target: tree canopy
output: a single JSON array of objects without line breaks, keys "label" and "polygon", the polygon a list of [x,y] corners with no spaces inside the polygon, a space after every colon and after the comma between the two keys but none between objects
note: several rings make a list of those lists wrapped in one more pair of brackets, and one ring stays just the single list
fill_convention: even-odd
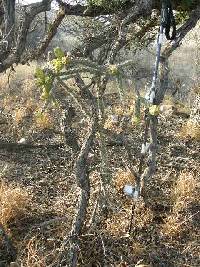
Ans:
[{"label": "tree canopy", "polygon": [[[86,2],[82,2],[75,4],[69,1],[56,0],[60,10],[52,10],[51,5],[52,0],[46,0],[36,3],[29,4],[22,6],[17,5],[14,0],[1,0],[0,5],[0,27],[1,31],[0,38],[0,72],[4,71],[15,63],[25,63],[32,59],[36,59],[44,53],[52,39],[55,35],[59,26],[60,26],[66,16],[89,17],[95,18],[107,15],[111,18],[113,22],[107,23],[106,26],[102,32],[85,39],[85,43],[82,51],[86,51],[91,54],[92,50],[102,46],[112,39],[113,41],[121,35],[121,48],[127,43],[127,38],[126,33],[128,33],[127,28],[132,24],[132,37],[137,36],[136,37],[141,39],[144,34],[160,23],[151,20],[151,15],[154,10],[160,10],[161,4],[160,0],[144,0],[140,1],[124,0],[115,0],[111,1],[105,0],[90,0]],[[38,40],[37,47],[33,52],[27,45],[26,40],[33,24],[42,13],[50,11],[55,13],[55,19],[49,24],[48,29],[40,40]],[[172,2],[173,8],[180,12],[186,11],[190,18],[190,25],[194,25],[199,18],[199,1],[195,0],[174,0]],[[20,18],[17,23],[16,12],[20,14]],[[123,31],[119,32],[120,21],[121,23],[121,28],[123,25]],[[140,27],[140,31],[136,30],[138,24]],[[182,32],[185,28],[181,28]]]}]

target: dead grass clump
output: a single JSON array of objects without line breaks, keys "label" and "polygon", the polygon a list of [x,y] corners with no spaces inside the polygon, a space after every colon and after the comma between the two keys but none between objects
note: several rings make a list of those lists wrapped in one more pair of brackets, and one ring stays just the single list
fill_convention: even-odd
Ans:
[{"label": "dead grass clump", "polygon": [[49,113],[45,112],[37,112],[34,117],[35,124],[37,128],[42,129],[40,130],[48,129],[52,128],[53,124],[53,121]]},{"label": "dead grass clump", "polygon": [[121,127],[120,126],[120,119],[118,115],[109,115],[106,120],[104,125],[104,129],[108,129],[113,131],[117,133],[121,133],[123,131]]},{"label": "dead grass clump", "polygon": [[198,206],[200,204],[199,195],[199,191],[200,185],[198,181],[192,173],[186,173],[181,174],[178,179],[172,193],[173,206],[172,211],[167,217],[163,226],[162,233],[168,236],[179,236],[184,233],[192,231],[195,226],[194,222],[195,218],[198,213],[194,207]]},{"label": "dead grass clump", "polygon": [[0,92],[3,92],[7,90],[7,84],[8,80],[6,76],[7,75],[2,75],[1,73],[0,86]]},{"label": "dead grass clump", "polygon": [[120,171],[119,169],[115,175],[114,182],[115,188],[116,188],[118,192],[122,192],[125,185],[134,185],[135,183],[135,177],[131,172],[130,170],[124,170],[120,169]]},{"label": "dead grass clump", "polygon": [[[118,212],[113,213],[106,221],[106,229],[112,236],[116,236],[117,237],[126,235],[128,233],[131,222],[132,204],[131,202],[125,204],[123,208]],[[144,231],[148,231],[149,227],[152,222],[154,217],[153,212],[152,210],[146,207],[145,207],[144,203],[141,202],[134,212],[133,225],[133,227],[139,230],[143,229],[147,229]]]},{"label": "dead grass clump", "polygon": [[118,237],[123,236],[128,233],[128,229],[130,224],[130,219],[131,213],[130,215],[131,207],[132,206],[125,208],[122,210],[118,212],[116,212],[105,221],[106,225],[106,229],[109,233],[110,235]]},{"label": "dead grass clump", "polygon": [[135,227],[138,229],[146,229],[148,230],[151,223],[152,223],[154,216],[153,211],[149,208],[145,207],[144,203],[141,203],[139,207],[138,206],[138,211],[136,208],[135,216],[134,221],[135,219]]},{"label": "dead grass clump", "polygon": [[181,230],[182,224],[180,218],[177,214],[170,214],[166,219],[162,229],[161,231],[163,235],[173,237],[178,235],[182,232],[183,228]]},{"label": "dead grass clump", "polygon": [[132,253],[137,257],[139,257],[145,253],[146,248],[144,244],[143,243],[136,240],[135,239],[131,246]]},{"label": "dead grass clump", "polygon": [[175,187],[173,193],[173,198],[175,199],[174,206],[174,210],[179,211],[185,209],[192,203],[200,203],[198,193],[199,193],[198,190],[200,185],[198,181],[192,173],[190,173],[186,172],[181,174],[178,179]]},{"label": "dead grass clump", "polygon": [[19,259],[23,266],[32,267],[39,266],[43,267],[50,266],[57,266],[60,253],[63,248],[63,239],[65,239],[67,232],[69,235],[68,229],[68,225],[70,229],[71,223],[68,222],[68,218],[57,217],[52,219],[45,221],[40,224],[38,224],[38,228],[34,228],[24,239],[23,248],[19,254]]},{"label": "dead grass clump", "polygon": [[11,185],[8,185],[3,182],[0,182],[0,223],[5,227],[7,227],[7,225],[11,220],[13,221],[20,217],[26,213],[28,212],[28,208],[30,201],[30,197],[26,190],[23,189],[19,187],[20,186],[15,187]]},{"label": "dead grass clump", "polygon": [[13,119],[14,117],[14,122],[17,124],[21,123],[26,115],[26,109],[23,107],[19,107],[21,108],[16,108],[18,109],[14,110]]},{"label": "dead grass clump", "polygon": [[199,141],[200,139],[200,125],[199,123],[192,120],[188,120],[182,127],[182,128],[179,134],[180,137],[185,138],[190,137],[195,140]]}]

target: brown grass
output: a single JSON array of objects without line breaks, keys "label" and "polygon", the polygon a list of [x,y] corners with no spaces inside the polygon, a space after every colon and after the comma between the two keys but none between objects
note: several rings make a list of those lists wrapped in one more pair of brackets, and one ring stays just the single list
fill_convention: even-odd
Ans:
[{"label": "brown grass", "polygon": [[28,213],[28,209],[30,202],[30,196],[25,189],[22,189],[22,188],[18,186],[8,185],[4,182],[0,182],[0,223],[5,227],[7,227],[7,225],[10,221],[14,221],[26,214]]},{"label": "brown grass", "polygon": [[198,190],[200,186],[200,185],[197,179],[194,175],[194,174],[186,172],[182,172],[184,173],[181,173],[177,181],[176,185],[172,194],[173,194],[174,198],[174,208],[179,211],[185,208],[187,208],[188,205],[193,202],[199,202],[198,193],[199,193]]},{"label": "brown grass", "polygon": [[[114,177],[113,182],[114,186],[109,189],[106,198],[108,205],[105,214],[97,209],[94,222],[81,238],[83,242],[83,248],[86,252],[82,258],[82,247],[80,255],[80,266],[100,266],[101,259],[104,255],[100,244],[105,243],[106,262],[103,266],[119,266],[148,266],[141,263],[149,263],[152,252],[162,261],[164,253],[171,253],[168,265],[165,260],[166,266],[171,266],[170,261],[174,256],[175,251],[167,252],[167,248],[173,247],[182,253],[179,266],[183,266],[187,259],[186,251],[191,254],[197,249],[197,228],[194,224],[198,214],[194,207],[199,205],[199,185],[197,176],[188,172],[181,173],[174,184],[175,176],[162,179],[166,172],[165,163],[171,162],[171,157],[168,151],[169,144],[165,144],[166,154],[166,161],[160,163],[164,169],[158,170],[159,179],[153,178],[147,185],[146,189],[148,200],[145,205],[142,199],[134,213],[133,226],[131,233],[127,235],[129,229],[132,209],[132,200],[123,194],[123,189],[126,184],[135,185],[135,178],[128,169],[121,167],[120,159],[127,159],[122,149],[116,147],[109,149],[109,153],[117,156],[112,158]],[[43,157],[36,161],[43,166],[34,180],[34,193],[38,202],[38,207],[36,214],[28,215],[28,222],[22,218],[28,213],[28,208],[30,204],[30,196],[21,186],[0,182],[0,222],[12,232],[12,237],[19,251],[17,260],[24,266],[32,267],[41,266],[50,266],[49,262],[55,261],[63,239],[69,233],[75,211],[77,192],[72,188],[71,193],[63,192],[63,187],[67,188],[69,179],[71,184],[71,174],[66,173],[64,179],[57,169],[53,172],[57,157],[52,156],[51,168],[46,168],[46,162],[42,163]],[[20,79],[14,75],[11,84],[12,89],[9,93],[1,87],[6,87],[6,81],[0,81],[1,95],[5,94],[0,103],[13,120],[10,129],[14,125],[19,137],[33,135],[33,142],[37,140],[40,130],[59,126],[59,111],[51,107],[41,113],[44,103],[40,98],[40,93],[34,84],[33,77],[31,73],[24,80],[24,69],[21,69]],[[111,105],[106,112],[107,116],[107,128],[117,132],[122,132],[121,121],[122,116],[134,117],[134,95],[129,95],[126,101],[114,103],[116,96],[112,96]],[[100,175],[97,168],[95,181],[91,176],[92,186],[90,203],[87,221],[89,221],[99,194]],[[44,174],[48,178],[44,185],[44,197],[50,188],[53,192],[53,199],[44,198],[36,195],[41,185],[40,181]],[[173,120],[174,129],[168,128],[166,123],[166,137],[171,136],[180,128],[183,121],[177,119],[177,123]],[[37,229],[34,227],[41,224],[60,215],[62,220],[58,220],[58,226],[50,224]],[[170,96],[164,103],[170,107],[178,106],[178,110],[188,108],[180,103],[176,104]],[[132,141],[137,142],[138,128],[135,134],[131,127],[126,129]],[[22,154],[12,152],[14,160],[19,155],[24,159]],[[93,238],[100,233],[102,237],[102,242]],[[2,130],[2,137],[5,133],[10,137],[12,133]],[[116,123],[111,115],[117,115],[119,119]],[[67,171],[69,158],[62,158],[67,165]],[[20,160],[15,168],[22,168]],[[180,170],[172,165],[174,173]],[[30,166],[30,173],[34,173],[35,169]],[[62,221],[63,216],[67,216],[67,222]],[[192,127],[188,124],[187,129],[191,131]],[[25,151],[25,156],[29,156],[29,151]],[[12,221],[19,223],[13,227]],[[198,164],[198,160],[195,161],[194,168]],[[58,168],[62,170],[62,161]],[[25,234],[19,236],[20,230]],[[17,179],[17,173],[12,180]],[[53,183],[47,184],[52,179]],[[194,167],[188,166],[188,170]],[[167,170],[171,173],[171,167]],[[45,131],[43,136],[47,137]],[[108,257],[111,263],[107,262]],[[150,183],[154,184],[151,188]],[[163,255],[160,250],[164,251]],[[94,163],[97,164],[94,158]]]},{"label": "brown grass", "polygon": [[179,131],[179,136],[183,138],[191,137],[193,139],[199,141],[200,139],[200,124],[197,122],[191,121],[193,120],[188,120],[182,127],[180,133]]},{"label": "brown grass", "polygon": [[20,66],[16,67],[16,72],[10,76],[10,85],[7,84],[8,79],[6,74],[1,76],[0,85],[0,105],[7,116],[7,122],[10,126],[7,134],[11,137],[17,140],[22,136],[26,136],[30,139],[32,138],[31,135],[46,129],[52,129],[55,120],[59,121],[59,111],[55,108],[52,109],[52,107],[50,103],[43,113],[41,111],[45,105],[44,101],[40,99],[40,89],[36,85],[34,77],[35,62],[30,66]]},{"label": "brown grass", "polygon": [[116,188],[118,192],[122,192],[125,185],[133,185],[134,187],[135,183],[135,177],[131,172],[130,170],[125,170],[119,169],[116,173],[114,177],[114,182],[115,188]]},{"label": "brown grass", "polygon": [[34,118],[35,126],[40,129],[49,129],[53,127],[53,121],[49,113],[47,112],[36,112]]},{"label": "brown grass", "polygon": [[26,115],[26,111],[25,107],[21,107],[17,108],[15,111],[14,109],[13,116],[14,120],[16,124],[17,124],[21,123]]},{"label": "brown grass", "polygon": [[193,206],[200,205],[199,194],[200,184],[194,174],[186,172],[180,173],[180,175],[172,192],[172,200],[173,206],[172,211],[167,217],[163,226],[162,233],[168,236],[175,236],[180,235],[193,229],[193,218],[199,213],[193,210]]},{"label": "brown grass", "polygon": [[107,232],[113,236],[118,236],[118,237],[126,235],[128,232],[128,230],[130,222],[130,216],[131,206],[129,206],[118,212],[116,212],[106,220],[105,225]]}]

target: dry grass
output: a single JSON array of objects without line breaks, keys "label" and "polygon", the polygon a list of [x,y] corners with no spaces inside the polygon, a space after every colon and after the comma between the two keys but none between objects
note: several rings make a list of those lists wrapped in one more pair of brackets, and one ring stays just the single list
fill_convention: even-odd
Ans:
[{"label": "dry grass", "polygon": [[200,124],[197,122],[192,121],[194,120],[189,120],[182,126],[181,130],[178,135],[182,138],[187,138],[189,137],[195,140],[199,141],[200,139]]},{"label": "dry grass", "polygon": [[191,173],[181,173],[178,179],[173,191],[172,192],[172,204],[173,202],[172,212],[167,216],[164,226],[163,224],[162,234],[169,236],[179,236],[188,231],[193,230],[194,225],[193,224],[193,220],[199,212],[194,209],[193,211],[193,206],[198,206],[200,203],[199,196],[200,184],[195,176]]},{"label": "dry grass", "polygon": [[10,85],[7,84],[8,79],[6,74],[1,76],[0,85],[0,105],[4,113],[7,117],[7,122],[10,127],[7,133],[11,139],[17,140],[24,136],[31,140],[33,135],[38,132],[48,129],[52,129],[55,123],[55,120],[59,122],[59,116],[60,112],[54,107],[53,109],[51,103],[42,113],[45,103],[40,97],[40,92],[39,88],[37,88],[34,77],[34,71],[36,64],[34,63],[29,66],[22,66],[20,65],[16,67],[16,72],[10,76]]},{"label": "dry grass", "polygon": [[40,129],[42,130],[47,129],[49,129],[53,127],[53,120],[49,113],[47,112],[36,112],[34,118],[35,126]]},{"label": "dry grass", "polygon": [[133,185],[134,187],[135,183],[135,177],[131,172],[130,170],[125,170],[119,169],[116,173],[114,178],[114,182],[115,188],[116,188],[118,192],[122,192],[125,185]]},{"label": "dry grass", "polygon": [[173,192],[174,200],[175,200],[174,203],[175,203],[174,207],[176,210],[180,210],[185,208],[192,202],[199,202],[198,191],[199,187],[200,189],[200,184],[194,174],[186,172],[182,172],[184,173],[181,173],[178,179],[175,187]]},{"label": "dry grass", "polygon": [[22,123],[21,122],[24,120],[24,116],[25,118],[27,114],[26,112],[26,108],[24,107],[21,107],[17,108],[15,111],[14,109],[13,116],[14,120],[16,124]]},{"label": "dry grass", "polygon": [[125,117],[132,117],[134,116],[135,106],[135,100],[136,98],[134,94],[130,92],[129,92],[126,97],[126,100],[124,97],[123,102],[117,103],[111,107],[109,107],[106,111],[106,118],[104,126],[105,129],[108,129],[113,131],[117,133],[121,133],[123,131],[122,126],[122,119]]},{"label": "dry grass", "polygon": [[[115,202],[117,198],[117,205],[113,212],[110,215],[105,222],[105,228],[106,232],[110,235],[118,237],[122,236],[127,235],[131,223],[131,219],[132,207],[133,203],[132,199],[124,195],[123,190],[125,185],[130,185],[135,186],[135,176],[130,172],[132,171],[128,170],[119,169],[115,174],[113,181],[115,188],[117,192],[117,196],[116,199],[113,199],[113,206],[115,206],[114,202]],[[152,210],[148,207],[146,207],[144,201],[141,199],[139,203],[137,203],[136,208],[134,212],[134,224],[137,229],[142,229],[149,226],[153,219],[153,214]]]},{"label": "dry grass", "polygon": [[131,207],[131,206],[127,207],[124,207],[122,211],[116,212],[112,215],[106,220],[105,225],[106,230],[110,235],[114,236],[118,236],[118,237],[126,235],[128,233],[128,229],[130,224],[131,213],[130,215]]},{"label": "dry grass", "polygon": [[0,223],[5,227],[7,227],[8,223],[12,221],[14,221],[18,219],[24,215],[28,213],[28,208],[30,204],[31,199],[29,194],[28,194],[26,190],[18,186],[8,185],[4,182],[0,182]]},{"label": "dry grass", "polygon": [[27,245],[27,255],[26,266],[29,267],[46,267],[45,258],[40,255],[39,250],[39,246],[38,248],[39,243],[35,237],[32,237],[29,241]]}]

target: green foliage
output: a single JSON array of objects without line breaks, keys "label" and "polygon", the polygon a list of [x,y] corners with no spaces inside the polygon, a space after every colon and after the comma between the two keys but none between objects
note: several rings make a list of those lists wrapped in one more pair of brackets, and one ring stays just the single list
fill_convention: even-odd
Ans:
[{"label": "green foliage", "polygon": [[44,100],[46,100],[50,97],[50,93],[52,88],[54,79],[53,75],[50,74],[46,75],[44,71],[40,68],[37,68],[35,72],[36,82],[37,84],[42,90],[41,98]]},{"label": "green foliage", "polygon": [[153,105],[149,103],[146,99],[140,96],[136,98],[135,103],[135,110],[134,117],[132,119],[132,123],[135,125],[137,125],[141,123],[142,115],[141,108],[146,109],[148,110],[148,114],[152,116],[158,116],[160,113],[160,106],[158,105]]},{"label": "green foliage", "polygon": [[62,61],[62,59],[58,58],[57,59],[53,59],[51,62],[52,65],[54,69],[57,74],[60,73],[61,70],[63,69],[64,65]]},{"label": "green foliage", "polygon": [[113,76],[115,76],[119,75],[119,71],[117,66],[113,64],[112,64],[108,66],[108,73]]},{"label": "green foliage", "polygon": [[38,86],[42,86],[45,82],[45,75],[44,71],[40,68],[36,68],[35,75],[35,76],[37,79],[37,84]]},{"label": "green foliage", "polygon": [[68,64],[70,63],[70,58],[66,56],[65,55],[63,51],[58,47],[57,46],[54,50],[54,54],[56,58],[49,62],[51,66],[51,70],[46,73],[45,72],[43,69],[39,68],[37,68],[35,72],[36,82],[39,87],[40,87],[42,92],[41,97],[44,100],[46,100],[50,98],[54,101],[53,97],[51,94],[51,92],[54,80],[56,76],[60,74],[61,70]]},{"label": "green foliage", "polygon": [[54,49],[54,54],[57,59],[63,59],[61,58],[65,56],[65,55],[63,51],[62,52],[61,48],[57,47],[55,48]]},{"label": "green foliage", "polygon": [[59,47],[56,47],[54,50],[54,54],[56,58],[51,61],[50,63],[52,64],[53,68],[57,75],[58,74],[59,74],[62,69],[68,64],[70,63],[70,59],[67,55],[66,57],[64,53]]},{"label": "green foliage", "polygon": [[149,114],[153,116],[158,116],[160,112],[160,107],[157,105],[151,105],[149,108]]},{"label": "green foliage", "polygon": [[122,8],[122,6],[126,3],[130,1],[126,0],[88,0],[88,2],[89,6],[93,6],[93,7],[95,6],[102,7],[108,10],[114,10]]},{"label": "green foliage", "polygon": [[182,24],[183,23],[189,18],[188,13],[187,11],[181,11],[177,13],[176,16],[176,23],[178,24]]}]

